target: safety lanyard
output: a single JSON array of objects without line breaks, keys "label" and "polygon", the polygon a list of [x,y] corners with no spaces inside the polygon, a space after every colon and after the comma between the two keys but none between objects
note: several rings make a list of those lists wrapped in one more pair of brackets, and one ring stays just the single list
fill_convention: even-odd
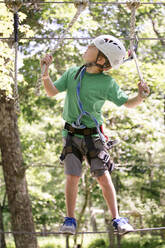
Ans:
[{"label": "safety lanyard", "polygon": [[86,69],[85,65],[81,70],[80,73],[80,77],[76,90],[77,97],[79,109],[80,109],[80,114],[76,121],[72,123],[72,125],[74,128],[78,128],[81,129],[86,128],[86,126],[82,124],[81,123],[81,118],[85,115],[90,117],[94,122],[96,127],[101,140],[104,144],[106,140],[103,134],[101,133],[99,124],[96,118],[93,116],[88,112],[84,110],[83,105],[80,99],[80,91],[81,87],[82,79],[86,70]]}]

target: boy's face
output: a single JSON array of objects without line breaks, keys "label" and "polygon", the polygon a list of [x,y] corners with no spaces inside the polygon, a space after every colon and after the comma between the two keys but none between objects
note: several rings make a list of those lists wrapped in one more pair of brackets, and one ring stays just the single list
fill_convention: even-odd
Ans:
[{"label": "boy's face", "polygon": [[85,52],[82,57],[83,57],[84,61],[87,63],[93,62],[97,60],[96,59],[98,54],[98,49],[92,44],[88,46]]}]

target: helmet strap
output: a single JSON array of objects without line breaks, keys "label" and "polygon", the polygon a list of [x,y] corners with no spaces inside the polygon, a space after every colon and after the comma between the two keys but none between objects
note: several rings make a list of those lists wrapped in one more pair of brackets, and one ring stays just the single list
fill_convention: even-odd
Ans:
[{"label": "helmet strap", "polygon": [[87,63],[81,66],[77,72],[74,78],[76,80],[78,77],[81,71],[85,66],[86,68],[89,67],[96,66],[102,69],[102,71],[105,71],[109,69],[109,64],[108,67],[106,62],[102,65],[97,63],[98,59],[100,55],[100,51],[98,51],[97,57],[95,62],[93,62]]},{"label": "helmet strap", "polygon": [[104,68],[104,66],[95,62],[90,62],[92,63],[86,63],[85,66],[88,67],[96,66],[102,69]]},{"label": "helmet strap", "polygon": [[97,66],[98,67],[102,69],[103,70],[107,70],[105,69],[109,68],[109,64],[108,67],[106,62],[102,65],[97,63],[98,60],[101,54],[100,50],[99,52],[98,50],[97,58],[96,58],[95,62],[93,62],[85,64],[87,68],[88,67]]}]

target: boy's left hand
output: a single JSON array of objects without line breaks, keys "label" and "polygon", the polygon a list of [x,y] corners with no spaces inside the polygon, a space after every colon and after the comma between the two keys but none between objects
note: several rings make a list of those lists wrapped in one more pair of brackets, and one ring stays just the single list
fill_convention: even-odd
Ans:
[{"label": "boy's left hand", "polygon": [[143,82],[139,82],[138,87],[138,94],[141,98],[145,98],[150,94],[150,90],[147,84],[148,83]]}]

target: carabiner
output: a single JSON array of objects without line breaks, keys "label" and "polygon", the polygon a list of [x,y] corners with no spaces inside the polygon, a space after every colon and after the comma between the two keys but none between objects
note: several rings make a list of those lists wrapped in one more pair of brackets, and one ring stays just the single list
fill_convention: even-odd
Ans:
[{"label": "carabiner", "polygon": [[[133,48],[133,50],[136,54],[137,53],[138,45],[138,43],[139,39],[138,41],[137,31],[135,35],[135,40]],[[128,50],[128,58],[123,61],[123,63],[127,62],[133,59],[133,54],[132,56],[131,50]]]}]

